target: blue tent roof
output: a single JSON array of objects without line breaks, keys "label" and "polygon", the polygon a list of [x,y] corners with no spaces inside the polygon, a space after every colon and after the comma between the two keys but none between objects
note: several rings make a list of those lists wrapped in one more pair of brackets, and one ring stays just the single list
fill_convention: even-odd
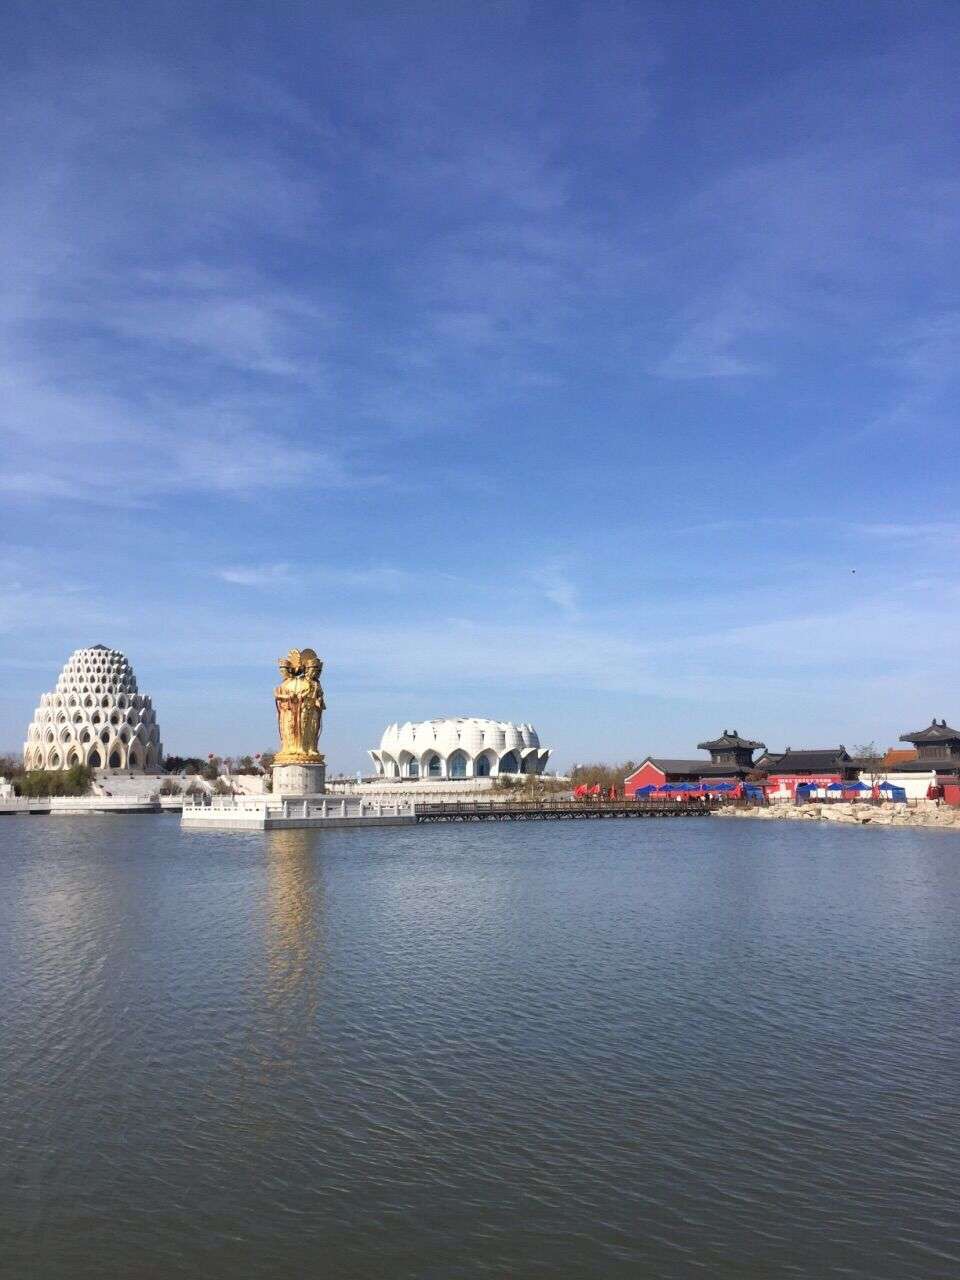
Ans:
[{"label": "blue tent roof", "polygon": [[887,781],[884,781],[878,785],[878,790],[891,792],[896,798],[906,798],[906,793],[905,788]]},{"label": "blue tent roof", "polygon": [[637,788],[634,793],[635,796],[642,795],[648,795],[659,789],[655,784],[647,784]]}]

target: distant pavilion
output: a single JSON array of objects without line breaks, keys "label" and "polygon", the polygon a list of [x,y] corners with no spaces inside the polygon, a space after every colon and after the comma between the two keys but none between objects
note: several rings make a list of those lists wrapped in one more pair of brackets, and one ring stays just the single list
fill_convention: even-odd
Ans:
[{"label": "distant pavilion", "polygon": [[933,719],[929,727],[901,735],[898,741],[911,743],[916,751],[916,758],[898,763],[896,767],[898,772],[931,772],[940,775],[956,775],[960,769],[960,732],[947,725],[946,721]]}]

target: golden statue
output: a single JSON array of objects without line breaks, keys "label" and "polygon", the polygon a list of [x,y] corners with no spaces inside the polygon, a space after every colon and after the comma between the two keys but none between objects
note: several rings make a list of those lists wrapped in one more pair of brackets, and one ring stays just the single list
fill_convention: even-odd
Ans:
[{"label": "golden statue", "polygon": [[317,749],[325,704],[319,678],[323,665],[313,649],[307,648],[302,650],[292,649],[286,657],[279,659],[279,668],[284,680],[275,688],[275,698],[281,747],[274,759],[274,765],[324,763],[324,758]]}]

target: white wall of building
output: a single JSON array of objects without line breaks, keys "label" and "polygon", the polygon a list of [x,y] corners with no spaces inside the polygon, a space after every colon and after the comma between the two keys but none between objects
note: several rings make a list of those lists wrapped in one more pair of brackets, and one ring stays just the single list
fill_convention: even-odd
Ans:
[{"label": "white wall of building", "polygon": [[62,669],[54,691],[43,694],[27,732],[23,752],[24,766],[28,769],[63,770],[77,764],[97,769],[114,769],[141,772],[157,772],[162,760],[162,747],[156,716],[150,698],[138,691],[136,679],[127,658],[117,650],[96,646],[75,651]]}]

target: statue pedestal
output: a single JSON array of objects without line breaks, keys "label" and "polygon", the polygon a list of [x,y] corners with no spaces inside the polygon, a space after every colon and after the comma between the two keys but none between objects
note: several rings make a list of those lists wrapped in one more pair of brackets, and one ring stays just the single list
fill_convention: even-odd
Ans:
[{"label": "statue pedestal", "polygon": [[300,796],[320,794],[325,791],[325,761],[318,763],[309,763],[274,765],[272,771],[272,791],[274,795],[287,796]]}]

